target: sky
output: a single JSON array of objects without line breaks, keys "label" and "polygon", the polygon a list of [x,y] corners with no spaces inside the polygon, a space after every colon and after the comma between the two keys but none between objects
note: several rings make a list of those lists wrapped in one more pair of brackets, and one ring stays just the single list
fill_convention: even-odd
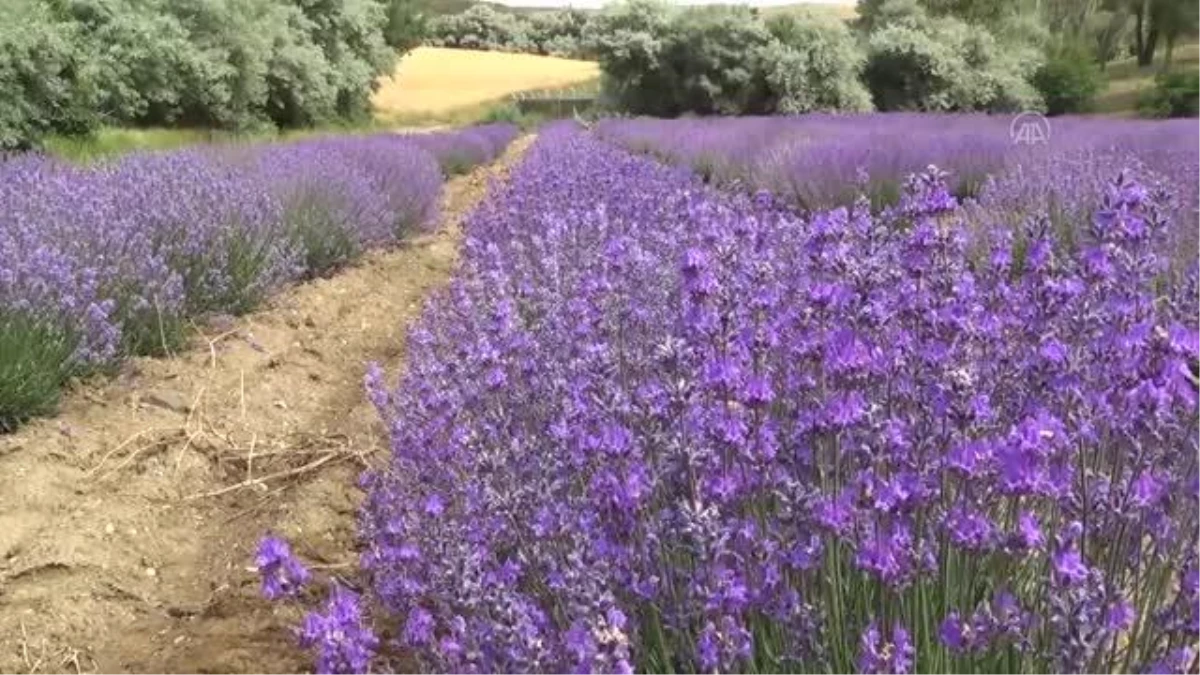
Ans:
[{"label": "sky", "polygon": [[[600,7],[605,4],[605,0],[491,0],[499,4],[513,6],[535,8],[551,7],[556,8],[570,6],[588,9]],[[797,4],[798,0],[670,0],[676,4],[690,5],[701,4],[745,4],[758,7]],[[854,0],[801,0],[809,4],[838,5],[855,5]]]}]

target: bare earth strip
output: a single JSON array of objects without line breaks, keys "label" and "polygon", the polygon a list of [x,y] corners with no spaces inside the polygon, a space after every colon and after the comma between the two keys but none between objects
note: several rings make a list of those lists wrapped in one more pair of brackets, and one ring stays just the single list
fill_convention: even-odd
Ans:
[{"label": "bare earth strip", "polygon": [[443,200],[443,227],[396,250],[374,253],[342,274],[285,291],[258,314],[203,326],[194,348],[173,358],[135,360],[122,376],[69,394],[58,417],[39,421],[0,441],[0,672],[292,672],[309,668],[288,629],[299,617],[298,608],[268,604],[260,599],[251,560],[258,538],[269,529],[291,539],[298,555],[317,564],[322,574],[352,573],[357,477],[366,464],[380,461],[387,445],[361,386],[366,362],[381,361],[394,372],[402,358],[405,326],[416,317],[428,292],[447,282],[457,255],[460,220],[530,144],[523,137],[494,165],[448,181]]}]

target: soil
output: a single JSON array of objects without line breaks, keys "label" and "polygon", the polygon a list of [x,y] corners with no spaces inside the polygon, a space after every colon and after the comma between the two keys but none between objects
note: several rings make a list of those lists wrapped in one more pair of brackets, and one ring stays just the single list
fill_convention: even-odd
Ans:
[{"label": "soil", "polygon": [[447,281],[456,261],[460,221],[530,143],[523,137],[495,164],[448,181],[443,198],[441,227],[396,249],[371,253],[350,270],[284,291],[262,311],[243,317],[217,317],[197,326],[197,336],[189,350],[169,358],[132,360],[116,378],[78,386],[65,397],[58,416],[35,422],[0,440],[0,672],[295,672],[309,669],[310,658],[297,648],[292,630],[301,614],[299,607],[262,600],[252,558],[258,541],[267,531],[280,534],[322,575],[353,578],[356,562],[354,533],[360,471],[386,458],[386,437],[361,387],[366,364],[377,360],[393,375],[403,359],[405,326],[418,315],[429,292]]}]

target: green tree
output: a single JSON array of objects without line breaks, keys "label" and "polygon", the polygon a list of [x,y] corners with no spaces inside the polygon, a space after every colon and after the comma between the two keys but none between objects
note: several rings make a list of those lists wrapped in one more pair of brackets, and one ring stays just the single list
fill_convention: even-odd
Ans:
[{"label": "green tree", "polygon": [[870,96],[859,78],[866,59],[846,23],[829,15],[810,12],[776,14],[766,21],[767,28],[776,41],[764,48],[762,60],[766,81],[774,97],[773,110],[790,114],[816,111],[866,111],[872,108]]},{"label": "green tree", "polygon": [[387,23],[384,30],[384,37],[387,44],[400,53],[408,52],[420,44],[426,37],[428,29],[428,21],[418,0],[389,0],[387,7]]},{"label": "green tree", "polygon": [[81,49],[79,25],[54,16],[46,5],[32,0],[15,0],[0,9],[0,91],[5,92],[0,98],[0,150],[26,149],[37,146],[44,134],[51,132],[85,134],[98,126],[101,120],[97,107],[101,93],[97,85],[97,72],[87,50]]},{"label": "green tree", "polygon": [[1182,37],[1191,37],[1196,35],[1199,19],[1196,3],[1189,0],[1157,0],[1154,4],[1155,10],[1153,19],[1159,27],[1160,33],[1164,42],[1164,53],[1163,70],[1169,70],[1173,57],[1174,48]]},{"label": "green tree", "polygon": [[1039,109],[1043,106],[1041,97],[1029,81],[1041,64],[1042,56],[1035,45],[998,41],[987,29],[951,18],[941,18],[919,23],[906,23],[889,25],[872,33],[868,41],[864,78],[876,107],[882,110],[961,111],[1005,111]]},{"label": "green tree", "polygon": [[[919,7],[921,12],[933,17],[951,17],[970,23],[992,26],[1010,17],[1027,11],[1028,0],[915,0],[897,3],[896,0],[858,0],[857,7],[860,27],[868,32],[889,23],[888,18],[894,18],[900,13],[911,14],[914,6]],[[1061,0],[1065,2],[1072,2],[1081,0]]]},{"label": "green tree", "polygon": [[1069,40],[1050,53],[1046,61],[1034,75],[1033,82],[1045,102],[1048,114],[1053,115],[1088,112],[1105,82],[1104,76],[1095,59],[1093,50],[1080,40]]},{"label": "green tree", "polygon": [[662,100],[655,101],[654,92],[668,92],[673,88],[662,60],[666,36],[678,9],[660,0],[621,0],[605,7],[588,25],[585,32],[585,44],[598,58],[604,77],[605,97],[613,101],[615,105],[627,111],[651,114],[665,114],[673,106]]},{"label": "green tree", "polygon": [[436,42],[445,46],[489,50],[516,51],[532,51],[532,44],[529,39],[529,27],[526,21],[509,13],[501,12],[486,4],[477,4],[458,14],[439,17],[430,23],[430,32]]},{"label": "green tree", "polygon": [[670,113],[694,112],[700,114],[751,114],[767,112],[765,86],[757,60],[761,49],[770,43],[772,38],[761,21],[747,6],[692,6],[679,13],[667,37],[662,54],[665,68],[669,73],[675,107]]}]

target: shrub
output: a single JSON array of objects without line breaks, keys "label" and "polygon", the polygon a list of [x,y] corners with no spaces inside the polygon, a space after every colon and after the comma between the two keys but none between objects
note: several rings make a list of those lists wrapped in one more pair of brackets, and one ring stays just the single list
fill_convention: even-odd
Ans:
[{"label": "shrub", "polygon": [[872,108],[870,96],[860,79],[865,58],[844,22],[834,17],[810,13],[778,14],[767,20],[766,26],[777,41],[764,48],[761,58],[767,84],[774,98],[773,111],[792,114],[816,111],[866,111]]},{"label": "shrub", "polygon": [[101,121],[99,105],[102,98],[96,66],[81,41],[81,27],[72,22],[60,20],[51,14],[43,3],[33,0],[19,0],[0,7],[0,89],[4,94],[0,99],[0,151],[31,148],[38,145],[42,136],[48,133],[85,134],[97,128]]},{"label": "shrub", "polygon": [[1161,73],[1155,78],[1154,88],[1143,94],[1139,102],[1139,111],[1144,116],[1161,118],[1184,117],[1197,117],[1200,104],[1200,71]]},{"label": "shrub", "polygon": [[678,10],[651,0],[633,0],[610,6],[593,21],[590,46],[597,54],[604,73],[608,93],[629,113],[674,116],[687,112],[701,114],[730,114],[763,112],[768,104],[768,94],[760,63],[761,50],[774,39],[749,8],[742,7],[696,7]]},{"label": "shrub", "polygon": [[87,134],[100,124],[178,126],[254,131],[270,126],[301,127],[339,119],[354,120],[366,117],[377,75],[391,70],[395,55],[384,39],[385,27],[395,31],[404,18],[389,18],[378,0],[301,3],[279,0],[63,0],[52,3],[21,0],[11,18],[7,4],[0,32],[0,80],[9,94],[0,106],[0,148],[33,147],[43,134]]},{"label": "shrub", "polygon": [[441,46],[500,51],[531,51],[532,44],[528,35],[528,28],[523,20],[509,13],[501,12],[486,4],[475,4],[460,14],[439,16],[430,22],[430,34]]},{"label": "shrub", "polygon": [[1067,45],[1054,51],[1033,76],[1033,82],[1045,103],[1047,113],[1051,115],[1089,112],[1092,108],[1094,99],[1106,83],[1104,76],[1090,50],[1080,45]]},{"label": "shrub", "polygon": [[51,413],[57,404],[60,390],[70,372],[71,358],[77,347],[69,332],[43,319],[31,316],[24,312],[3,308],[0,311],[0,433],[7,433],[31,417]]},{"label": "shrub", "polygon": [[986,29],[949,18],[919,22],[908,22],[889,25],[871,34],[868,41],[864,79],[877,108],[881,110],[966,111],[980,110],[993,112],[1041,109],[1044,104],[1029,80],[1041,61],[1036,51],[1027,46],[1013,43],[1000,44]]}]

